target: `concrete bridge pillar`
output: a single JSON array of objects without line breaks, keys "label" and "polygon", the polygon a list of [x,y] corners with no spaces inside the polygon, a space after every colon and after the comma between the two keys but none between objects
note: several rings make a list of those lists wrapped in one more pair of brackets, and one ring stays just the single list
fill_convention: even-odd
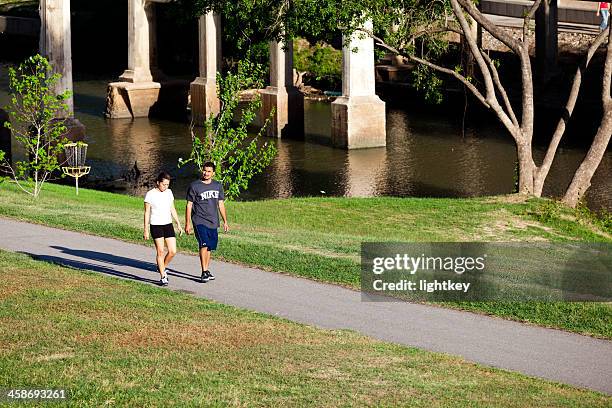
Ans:
[{"label": "concrete bridge pillar", "polygon": [[71,34],[70,0],[41,0],[39,12],[41,23],[39,42],[39,52],[46,57],[52,66],[55,73],[59,73],[61,76],[54,89],[55,93],[62,93],[70,90],[70,97],[63,102],[68,106],[65,115],[65,125],[67,129],[64,136],[72,141],[85,140],[85,127],[78,119],[74,118],[73,82],[72,75]]},{"label": "concrete bridge pillar", "polygon": [[41,55],[45,56],[52,65],[54,72],[58,73],[62,76],[56,85],[56,92],[61,93],[67,90],[71,92],[71,95],[65,102],[68,106],[67,116],[72,117],[74,114],[74,106],[72,94],[73,89],[72,74],[71,37],[70,4],[70,0],[40,0],[40,15],[41,25],[39,46]]},{"label": "concrete bridge pillar", "polygon": [[150,33],[152,21],[148,20],[154,18],[154,11],[147,12],[147,8],[155,6],[146,0],[128,0],[128,67],[119,78],[119,82],[110,83],[108,88],[106,114],[109,118],[124,118],[147,117],[152,107],[158,100],[161,86],[159,82],[154,82],[151,73],[151,62],[150,41],[156,39]]},{"label": "concrete bridge pillar", "polygon": [[287,46],[287,51],[283,50],[283,44],[278,42],[270,42],[270,85],[262,91],[262,120],[266,119],[275,108],[270,125],[267,130],[267,136],[279,138],[283,137],[302,138],[304,134],[304,95],[293,85],[293,45],[291,41]]},{"label": "concrete bridge pillar", "polygon": [[145,11],[149,25],[149,61],[150,71],[153,78],[153,81],[158,82],[167,78],[165,77],[158,65],[158,57],[157,34],[157,3],[151,2],[146,4]]},{"label": "concrete bridge pillar", "polygon": [[543,0],[536,13],[536,69],[538,80],[547,81],[555,70],[557,66],[558,46],[558,0]]},{"label": "concrete bridge pillar", "polygon": [[218,115],[220,108],[220,103],[217,92],[216,75],[220,68],[220,60],[218,56],[220,49],[220,39],[217,37],[220,32],[220,16],[210,13],[199,17],[199,75],[190,85],[192,117],[193,123],[201,127],[210,115]]},{"label": "concrete bridge pillar", "polygon": [[[372,38],[360,32],[355,32],[352,36],[348,45],[343,46],[342,96],[336,99],[332,104],[332,142],[334,146],[348,149],[386,146],[385,104],[375,93],[374,43]],[[365,25],[365,30],[372,30],[372,22],[368,21]],[[357,51],[353,52],[356,47]]]},{"label": "concrete bridge pillar", "polygon": [[152,76],[150,70],[150,49],[149,18],[153,14],[147,13],[146,8],[152,6],[144,0],[128,0],[128,67],[119,78],[121,80],[125,82],[138,83],[152,82]]}]

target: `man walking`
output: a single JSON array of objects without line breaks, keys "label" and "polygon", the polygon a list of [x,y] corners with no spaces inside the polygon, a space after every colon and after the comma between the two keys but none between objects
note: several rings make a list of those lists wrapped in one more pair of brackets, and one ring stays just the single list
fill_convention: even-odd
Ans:
[{"label": "man walking", "polygon": [[193,230],[198,241],[199,247],[199,253],[202,271],[201,276],[201,281],[205,283],[216,278],[210,271],[209,267],[211,256],[211,252],[217,248],[218,239],[219,217],[219,212],[223,220],[223,228],[226,233],[229,230],[224,203],[224,193],[222,185],[217,181],[213,180],[215,169],[215,164],[211,162],[206,162],[203,167],[202,179],[193,182],[189,187],[187,193],[187,199],[185,228],[186,234],[191,234],[193,225]]}]

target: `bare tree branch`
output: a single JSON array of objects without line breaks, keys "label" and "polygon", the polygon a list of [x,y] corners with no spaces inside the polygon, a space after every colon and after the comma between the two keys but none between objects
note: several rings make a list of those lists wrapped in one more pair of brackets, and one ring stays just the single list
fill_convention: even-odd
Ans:
[{"label": "bare tree branch", "polygon": [[[582,64],[577,68],[570,93],[565,107],[565,111],[559,121],[541,165],[537,171],[535,191],[541,193],[545,181],[557,151],[561,139],[565,131],[567,123],[571,117],[577,101],[582,81],[582,73],[586,71],[593,56],[597,50],[606,39],[608,35],[608,31],[603,31],[598,35],[589,48]],[[606,79],[604,76],[604,89]]]},{"label": "bare tree branch", "polygon": [[506,91],[500,79],[498,71],[490,57],[486,53],[482,53],[483,57],[487,62],[492,75],[494,83],[503,99],[506,109],[515,127],[519,128],[520,126],[510,102]]},{"label": "bare tree branch", "polygon": [[[527,14],[525,15],[522,29],[523,33],[523,42],[525,43],[527,40],[529,36],[529,23],[533,18],[537,10],[540,6],[542,2],[542,0],[535,0],[534,3],[530,8]],[[547,1],[549,0],[544,0]],[[552,0],[555,1],[557,0]]]},{"label": "bare tree branch", "polygon": [[428,61],[415,56],[410,55],[408,58],[423,65],[427,66],[440,72],[445,73],[454,77],[464,84],[474,95],[481,103],[488,108],[491,107],[487,101],[487,100],[474,85],[463,76],[455,71],[432,63]]},{"label": "bare tree branch", "polygon": [[592,177],[597,169],[606,150],[612,136],[612,99],[610,96],[610,88],[612,80],[612,31],[609,27],[606,31],[608,35],[607,53],[606,56],[602,81],[602,89],[603,114],[601,122],[590,148],[575,174],[563,198],[563,202],[571,207],[575,207],[590,185]]},{"label": "bare tree branch", "polygon": [[521,43],[516,40],[502,30],[501,30],[487,18],[476,8],[471,0],[453,0],[458,2],[474,20],[495,38],[500,41],[513,51],[518,54],[522,47]]},{"label": "bare tree branch", "polygon": [[[465,0],[451,0],[451,4],[456,17],[462,29],[464,36],[473,55],[478,65],[483,76],[486,92],[486,99],[487,103],[495,113],[503,124],[515,139],[521,136],[510,118],[504,111],[498,102],[491,73],[487,64],[484,59],[475,39],[470,29],[470,27],[463,13],[460,3],[465,3]],[[481,14],[470,1],[468,6],[476,10],[476,14]]]},{"label": "bare tree branch", "polygon": [[30,195],[33,195],[33,193],[22,186],[22,185],[19,181],[15,172],[13,168],[8,162],[8,161],[4,160],[4,162],[1,167],[5,168],[9,170],[12,176],[12,180],[11,181],[15,183],[22,191]]},{"label": "bare tree branch", "polygon": [[[438,71],[452,76],[464,84],[474,95],[478,99],[488,108],[490,107],[485,98],[475,86],[465,77],[455,71],[438,65],[431,62],[415,56],[409,55],[406,57],[420,64],[422,64]],[[372,37],[376,41],[376,45],[386,49],[398,55],[401,55],[405,57],[398,49],[385,43],[386,42],[368,30],[361,28],[360,30]]]},{"label": "bare tree branch", "polygon": [[483,76],[486,92],[486,97],[488,104],[492,106],[496,103],[495,98],[495,91],[493,82],[490,73],[474,37],[472,35],[469,25],[457,0],[451,0],[451,4],[454,12],[463,32],[463,35],[480,69]]}]

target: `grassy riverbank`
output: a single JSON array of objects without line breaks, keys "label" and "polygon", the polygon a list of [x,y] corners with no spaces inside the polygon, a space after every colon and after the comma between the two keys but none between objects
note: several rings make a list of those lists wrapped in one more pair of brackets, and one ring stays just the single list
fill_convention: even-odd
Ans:
[{"label": "grassy riverbank", "polygon": [[611,398],[603,395],[466,362],[462,359],[381,342],[347,331],[326,331],[215,303],[159,288],[32,260],[26,256],[0,251],[0,345],[0,381],[5,389],[24,388],[67,389],[71,405],[98,407],[103,405],[142,406],[393,406],[405,404],[412,406],[496,406],[513,407],[536,406],[609,406]]},{"label": "grassy riverbank", "polygon": [[[364,241],[566,241],[570,240],[593,241],[612,241],[612,235],[608,226],[586,218],[577,219],[573,211],[561,208],[546,200],[524,201],[517,197],[503,197],[467,199],[410,199],[388,198],[351,199],[335,198],[311,198],[228,203],[231,232],[222,236],[217,258],[352,287],[359,287],[359,244]],[[78,198],[71,187],[47,185],[37,202],[21,192],[12,184],[4,183],[0,185],[0,215],[57,227],[142,243],[142,198],[82,189]],[[448,305],[466,309],[612,339],[612,305],[581,303],[526,303],[516,304],[492,302]],[[178,243],[180,250],[195,253],[197,248],[193,237],[181,237]],[[183,214],[185,201],[177,200],[178,213]]]}]

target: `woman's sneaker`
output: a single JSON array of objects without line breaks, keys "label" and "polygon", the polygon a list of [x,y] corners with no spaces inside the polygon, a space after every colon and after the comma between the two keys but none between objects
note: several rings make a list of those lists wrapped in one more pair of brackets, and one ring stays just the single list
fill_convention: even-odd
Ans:
[{"label": "woman's sneaker", "polygon": [[163,286],[167,286],[168,284],[168,280],[167,276],[164,276],[160,281],[160,285]]},{"label": "woman's sneaker", "polygon": [[209,271],[206,271],[207,275],[209,280],[215,280],[215,276]]}]

